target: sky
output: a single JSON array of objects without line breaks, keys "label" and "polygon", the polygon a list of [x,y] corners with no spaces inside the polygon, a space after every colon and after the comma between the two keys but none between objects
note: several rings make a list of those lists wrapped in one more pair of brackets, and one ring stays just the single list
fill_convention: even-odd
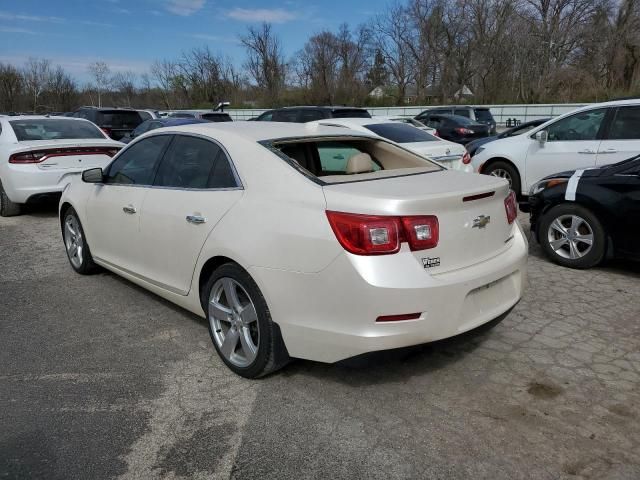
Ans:
[{"label": "sky", "polygon": [[270,22],[282,42],[286,56],[290,56],[302,47],[307,38],[314,33],[326,29],[334,31],[344,22],[355,27],[387,9],[390,0],[144,0],[0,0],[0,61],[21,66],[28,57],[47,58],[60,65],[81,82],[88,80],[87,66],[96,61],[105,61],[113,72],[130,70],[138,74],[146,72],[154,59],[173,59],[179,57],[182,51],[207,44],[213,52],[229,56],[240,67],[244,59],[244,51],[237,38],[252,25],[258,25],[264,21]]}]

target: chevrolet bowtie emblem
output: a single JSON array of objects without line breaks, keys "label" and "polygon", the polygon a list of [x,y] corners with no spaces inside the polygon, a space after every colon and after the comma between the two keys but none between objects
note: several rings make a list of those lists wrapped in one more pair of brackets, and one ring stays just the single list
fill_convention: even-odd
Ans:
[{"label": "chevrolet bowtie emblem", "polygon": [[473,220],[473,223],[472,228],[479,228],[481,229],[486,227],[490,222],[490,216],[486,215],[480,215]]}]

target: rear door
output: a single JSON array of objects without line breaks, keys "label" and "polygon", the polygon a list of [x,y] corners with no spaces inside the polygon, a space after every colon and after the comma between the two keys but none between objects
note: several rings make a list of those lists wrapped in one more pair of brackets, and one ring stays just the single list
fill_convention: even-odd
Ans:
[{"label": "rear door", "polygon": [[212,140],[198,136],[182,134],[175,136],[157,171],[153,186],[144,199],[141,218],[141,255],[143,266],[142,275],[169,291],[183,295],[188,293],[195,265],[201,249],[212,230],[233,204],[241,198],[243,191],[236,173],[223,148]]},{"label": "rear door", "polygon": [[140,219],[140,212],[146,195],[152,182],[159,161],[171,138],[169,135],[156,135],[138,141],[122,152],[106,170],[104,183],[92,185],[93,189],[89,195],[86,206],[86,229],[93,256],[130,272],[138,274],[141,270]]},{"label": "rear door", "polygon": [[640,105],[638,106],[628,106],[617,108],[612,113],[612,117],[608,131],[605,137],[600,144],[596,161],[597,165],[605,165],[615,163],[632,157],[640,153]]},{"label": "rear door", "polygon": [[528,191],[530,186],[544,177],[558,172],[595,166],[604,129],[604,121],[607,111],[606,107],[590,110],[582,111],[575,114],[558,120],[547,127],[548,141],[542,144],[536,140],[528,137],[529,145],[527,152],[525,174],[523,178],[523,192]]}]

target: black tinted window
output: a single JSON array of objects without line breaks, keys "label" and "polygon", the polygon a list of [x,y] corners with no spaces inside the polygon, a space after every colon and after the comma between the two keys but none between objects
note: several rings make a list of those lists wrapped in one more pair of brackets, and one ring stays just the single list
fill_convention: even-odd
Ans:
[{"label": "black tinted window", "polygon": [[470,118],[470,113],[469,109],[455,109],[453,113],[456,115],[462,116],[465,117]]},{"label": "black tinted window", "polygon": [[339,109],[332,112],[332,118],[371,118],[371,116],[367,110],[361,109]]},{"label": "black tinted window", "polygon": [[476,119],[480,121],[492,121],[493,117],[489,109],[475,109],[474,111]]},{"label": "black tinted window", "polygon": [[262,114],[255,119],[258,121],[271,121],[273,116],[274,111],[269,111]]},{"label": "black tinted window", "polygon": [[232,119],[229,114],[223,113],[206,113],[201,115],[201,118],[212,122],[228,122],[232,121]]},{"label": "black tinted window", "polygon": [[300,111],[300,115],[299,122],[304,123],[316,120],[319,120],[324,118],[324,116],[322,112],[318,110],[307,110],[305,109]]},{"label": "black tinted window", "polygon": [[283,110],[274,112],[272,120],[278,122],[288,122],[292,123],[297,122],[298,110]]},{"label": "black tinted window", "polygon": [[398,143],[406,143],[421,142],[438,141],[439,139],[411,125],[402,123],[382,123],[378,124],[365,125],[366,128],[383,137]]},{"label": "black tinted window", "polygon": [[152,119],[152,115],[148,112],[144,111],[139,111],[138,113],[141,118],[143,121],[146,120]]},{"label": "black tinted window", "polygon": [[640,107],[624,107],[619,108],[612,123],[609,133],[608,138],[614,140],[640,139]]},{"label": "black tinted window", "polygon": [[152,185],[153,177],[157,163],[163,151],[170,139],[170,135],[160,135],[140,140],[132,145],[118,156],[110,166],[107,173],[105,183],[123,184]]},{"label": "black tinted window", "polygon": [[137,111],[125,111],[115,110],[113,111],[100,111],[98,123],[102,126],[118,129],[119,128],[127,129],[131,128],[132,129],[138,126],[143,121]]},{"label": "black tinted window", "polygon": [[231,169],[226,157],[219,146],[211,141],[189,136],[176,136],[158,170],[154,185],[168,187],[204,189],[205,188],[220,188],[236,186]]},{"label": "black tinted window", "polygon": [[56,118],[57,119],[43,119],[15,120],[9,122],[14,131],[18,141],[45,140],[68,139],[105,139],[104,134],[93,124],[89,122],[77,120]]}]

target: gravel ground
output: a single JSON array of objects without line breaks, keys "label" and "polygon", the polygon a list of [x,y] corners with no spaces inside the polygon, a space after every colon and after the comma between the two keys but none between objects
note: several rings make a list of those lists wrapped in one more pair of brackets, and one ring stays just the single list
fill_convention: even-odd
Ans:
[{"label": "gravel ground", "polygon": [[416,348],[380,353],[334,366],[298,360],[279,373],[255,382],[232,375],[217,357],[211,345],[204,321],[107,272],[86,278],[72,273],[63,251],[54,206],[34,210],[27,215],[0,220],[0,478],[94,479],[109,478],[259,478],[368,478],[488,478],[493,479],[546,478],[640,479],[640,265],[615,262],[587,272],[567,270],[549,263],[532,241],[529,263],[529,285],[523,300],[502,322],[457,338]]}]

